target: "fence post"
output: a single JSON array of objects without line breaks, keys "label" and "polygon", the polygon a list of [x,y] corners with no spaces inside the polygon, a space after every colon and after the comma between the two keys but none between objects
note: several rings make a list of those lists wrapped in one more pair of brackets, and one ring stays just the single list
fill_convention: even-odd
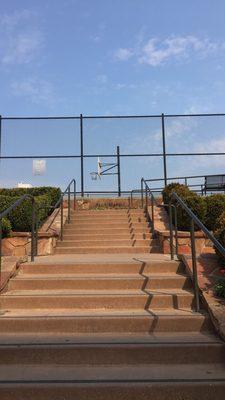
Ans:
[{"label": "fence post", "polygon": [[197,267],[196,256],[195,239],[194,226],[194,222],[192,218],[191,221],[190,232],[191,240],[191,244],[192,260],[193,278],[194,288],[195,304],[196,308],[196,312],[199,312],[200,307],[199,302],[199,295],[198,280]]},{"label": "fence post", "polygon": [[117,163],[118,179],[118,197],[121,197],[121,181],[120,166],[120,148],[121,147],[117,146]]},{"label": "fence post", "polygon": [[166,187],[167,183],[167,168],[166,151],[166,146],[165,129],[165,117],[163,113],[162,114],[161,118],[162,124],[162,135],[163,151],[163,158],[164,174],[164,184]]},{"label": "fence post", "polygon": [[0,162],[1,164],[1,159],[2,153],[1,155],[2,151],[1,153],[2,147],[2,117],[0,114]]},{"label": "fence post", "polygon": [[84,194],[84,157],[83,140],[83,116],[84,115],[80,114],[80,151],[81,169],[81,195],[83,198]]}]

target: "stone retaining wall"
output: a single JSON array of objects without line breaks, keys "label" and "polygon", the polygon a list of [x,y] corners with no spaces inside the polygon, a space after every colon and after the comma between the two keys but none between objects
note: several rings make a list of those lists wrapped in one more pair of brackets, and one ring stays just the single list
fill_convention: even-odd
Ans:
[{"label": "stone retaining wall", "polygon": [[[49,255],[53,254],[60,232],[61,220],[60,213],[57,208],[41,227],[38,233],[38,255]],[[13,232],[11,237],[2,239],[2,254],[5,256],[15,256],[25,261],[31,252],[31,234],[27,232]],[[67,219],[67,209],[64,208],[63,224]]]}]

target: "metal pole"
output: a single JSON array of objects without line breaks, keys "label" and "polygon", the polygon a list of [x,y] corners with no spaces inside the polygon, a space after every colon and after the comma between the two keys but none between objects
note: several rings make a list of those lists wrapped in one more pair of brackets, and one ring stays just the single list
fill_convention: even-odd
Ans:
[{"label": "metal pole", "polygon": [[144,182],[142,177],[141,182],[141,203],[142,209],[144,207],[144,203],[143,192],[143,184]]},{"label": "metal pole", "polygon": [[80,150],[81,168],[81,195],[83,198],[84,194],[84,160],[83,137],[83,116],[84,115],[80,114]]},{"label": "metal pole", "polygon": [[165,118],[163,112],[161,117],[162,119],[162,135],[163,151],[163,158],[164,174],[164,184],[166,187],[167,183],[167,170],[166,153],[166,148],[165,131]]},{"label": "metal pole", "polygon": [[70,210],[71,206],[70,199],[70,187],[69,185],[68,192],[68,223],[70,223],[70,218],[71,220],[70,215]]},{"label": "metal pole", "polygon": [[145,202],[146,214],[148,211],[148,194],[147,187],[146,185],[145,192]]},{"label": "metal pole", "polygon": [[176,255],[178,255],[178,234],[177,219],[177,209],[175,204],[174,207],[174,217],[175,233],[175,239],[176,251]]},{"label": "metal pole", "polygon": [[173,235],[172,218],[172,207],[170,202],[169,207],[169,222],[170,238],[170,246],[171,260],[175,259],[174,258],[173,240]]},{"label": "metal pole", "polygon": [[198,277],[197,270],[196,253],[195,242],[194,223],[193,219],[191,219],[190,231],[191,241],[192,262],[193,277],[194,289],[195,302],[196,312],[199,312],[200,308],[199,299]]},{"label": "metal pole", "polygon": [[2,219],[0,219],[0,283],[1,281],[1,277],[2,261]]},{"label": "metal pole", "polygon": [[35,225],[36,215],[35,210],[36,212],[35,207],[35,201],[33,197],[32,199],[32,221],[31,238],[31,259],[32,263],[34,261],[35,245]]},{"label": "metal pole", "polygon": [[151,201],[152,215],[152,221],[153,235],[154,233],[154,199],[152,193],[151,195]]},{"label": "metal pole", "polygon": [[60,206],[61,212],[61,226],[60,239],[62,242],[63,238],[63,198],[62,198]]},{"label": "metal pole", "polygon": [[121,147],[117,146],[117,160],[118,176],[118,197],[121,197],[121,180],[120,165],[120,148]]},{"label": "metal pole", "polygon": [[74,179],[74,197],[73,208],[75,211],[76,205],[76,182]]},{"label": "metal pole", "polygon": [[[1,153],[2,153],[1,149],[2,151],[2,116],[0,115],[0,157],[3,155]],[[1,158],[0,158],[0,162],[1,162]]]}]

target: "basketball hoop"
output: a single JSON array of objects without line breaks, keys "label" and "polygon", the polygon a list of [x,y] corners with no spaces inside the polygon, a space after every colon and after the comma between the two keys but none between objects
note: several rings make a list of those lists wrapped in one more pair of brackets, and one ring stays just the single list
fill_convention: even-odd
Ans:
[{"label": "basketball hoop", "polygon": [[96,172],[91,172],[90,175],[91,175],[91,179],[94,181],[96,181],[98,176],[98,173]]}]

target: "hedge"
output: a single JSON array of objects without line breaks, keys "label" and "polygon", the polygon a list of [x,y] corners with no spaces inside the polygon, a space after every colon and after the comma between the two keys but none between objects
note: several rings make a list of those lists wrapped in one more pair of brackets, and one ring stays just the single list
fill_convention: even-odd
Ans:
[{"label": "hedge", "polygon": [[219,216],[224,212],[225,212],[225,195],[223,194],[216,194],[208,196],[204,197],[206,204],[206,209],[207,207],[205,219],[205,224],[209,230],[214,230],[216,222]]},{"label": "hedge", "polygon": [[[225,249],[225,212],[223,212],[217,219],[214,228],[214,232],[213,232],[216,238],[222,245]],[[224,260],[223,256],[221,255],[219,251],[215,248],[215,250],[220,258]]]},{"label": "hedge", "polygon": [[57,187],[34,187],[32,188],[11,188],[13,189],[4,188],[0,189],[0,195],[15,197],[20,197],[25,194],[29,194],[35,196],[43,195],[47,194],[50,196],[51,200],[51,206],[54,206],[59,199],[61,195],[61,189]]},{"label": "hedge", "polygon": [[[172,183],[167,185],[163,192],[163,198],[164,204],[168,204],[171,200],[171,203],[177,206],[177,221],[179,230],[185,230],[185,231],[190,229],[190,218],[186,212],[179,204],[175,199],[171,198],[171,195],[174,191],[180,197],[184,200],[187,205],[203,223],[205,221],[206,211],[206,206],[205,199],[199,196],[195,193],[190,190],[187,186],[177,183]],[[199,229],[195,224],[195,229],[197,230]],[[173,220],[174,218],[174,212],[173,214]]]},{"label": "hedge", "polygon": [[177,183],[172,183],[168,185],[167,185],[162,192],[162,195],[164,204],[169,204],[171,196],[172,193],[175,192],[181,197],[185,197],[190,196],[195,193],[190,191],[190,189],[185,185]]},{"label": "hedge", "polygon": [[214,286],[214,290],[215,294],[219,297],[225,298],[225,280],[221,280],[217,282]]},{"label": "hedge", "polygon": [[[50,187],[41,187],[37,188],[30,188],[26,189],[22,188],[8,189],[0,189],[0,213],[6,209],[23,195],[28,193],[35,196],[36,207],[38,210],[38,224],[40,225],[47,217],[53,210],[49,206],[54,206],[60,197],[62,191],[58,188]],[[7,219],[3,220],[3,236],[5,237],[10,235],[10,231],[13,230],[14,231],[27,232],[31,231],[32,225],[32,202],[30,198],[23,200],[21,204],[14,209],[7,215]]]},{"label": "hedge", "polygon": [[6,218],[2,218],[2,235],[3,239],[5,237],[9,237],[12,229],[10,221]]}]

